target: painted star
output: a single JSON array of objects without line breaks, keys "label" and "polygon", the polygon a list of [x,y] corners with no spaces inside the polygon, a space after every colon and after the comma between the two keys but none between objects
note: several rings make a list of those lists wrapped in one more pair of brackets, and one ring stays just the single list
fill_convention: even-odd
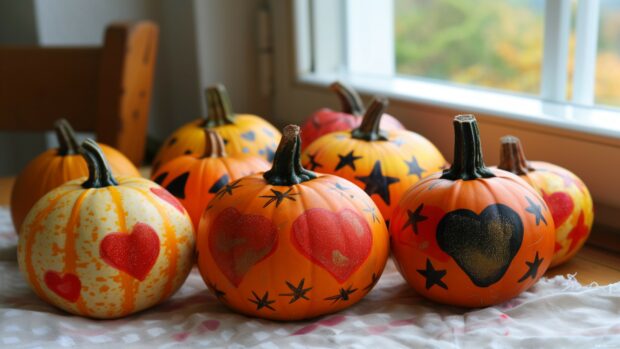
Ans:
[{"label": "painted star", "polygon": [[[343,197],[347,196],[346,191],[350,189],[352,189],[351,188],[343,186],[339,183],[336,183],[333,188],[332,186],[330,189],[336,191],[337,193]],[[350,193],[348,196],[353,199],[354,197],[354,195],[350,195]]]},{"label": "painted star", "polygon": [[372,216],[373,223],[379,221],[379,218],[377,214],[377,208],[368,204],[367,205],[364,209],[363,207],[363,211],[371,214]]},{"label": "painted star", "polygon": [[320,168],[323,167],[322,164],[318,163],[315,159],[315,158],[317,155],[316,153],[312,155],[308,154],[309,162],[304,166],[307,168],[312,171],[316,170],[316,168]]},{"label": "painted star", "polygon": [[211,283],[208,283],[207,285],[210,290],[214,293],[217,299],[221,301],[225,301],[225,299],[226,293],[218,289],[216,285]]},{"label": "painted star", "polygon": [[282,293],[278,295],[283,296],[288,296],[292,297],[289,303],[290,304],[295,302],[300,299],[302,299],[309,300],[309,299],[306,295],[306,293],[310,291],[313,287],[304,288],[304,285],[305,279],[302,279],[297,286],[295,286],[289,282],[287,281],[286,280],[286,284],[292,292],[290,293]]},{"label": "painted star", "polygon": [[422,168],[421,168],[415,156],[412,156],[412,157],[411,161],[405,161],[408,167],[408,175],[416,175],[420,180],[422,177],[422,173],[426,170]]},{"label": "painted star", "polygon": [[271,192],[275,195],[263,195],[258,197],[263,198],[269,198],[269,200],[264,204],[263,208],[269,206],[272,202],[276,202],[275,205],[276,208],[286,199],[293,201],[297,200],[291,196],[296,195],[298,195],[298,193],[289,193],[291,192],[293,188],[289,188],[286,192],[282,192],[271,188]]},{"label": "painted star", "polygon": [[441,280],[448,272],[445,270],[435,270],[430,260],[427,257],[426,265],[426,269],[417,270],[417,272],[426,278],[426,282],[425,286],[428,291],[432,286],[437,285],[447,290],[448,288],[446,284]]},{"label": "painted star", "polygon": [[367,185],[364,189],[366,193],[370,196],[374,194],[378,194],[382,199],[389,207],[390,201],[389,185],[400,181],[395,177],[384,176],[382,173],[380,161],[378,159],[375,163],[371,172],[368,176],[356,176],[355,178],[361,181]]},{"label": "painted star", "polygon": [[358,290],[356,289],[352,289],[352,286],[349,286],[346,290],[342,287],[339,291],[339,294],[325,298],[324,300],[329,300],[334,301],[331,303],[335,303],[342,300],[343,301],[348,301],[349,299],[349,295],[350,295],[356,291]]},{"label": "painted star", "polygon": [[400,147],[401,146],[406,143],[402,140],[403,139],[397,138],[393,140],[392,139],[392,143]]},{"label": "painted star", "polygon": [[569,248],[569,251],[573,251],[584,238],[586,238],[589,232],[588,227],[584,223],[585,218],[583,211],[579,214],[577,225],[571,230],[567,236],[571,241]]},{"label": "painted star", "polygon": [[379,280],[379,276],[375,275],[377,274],[375,273],[372,274],[372,279],[370,283],[365,287],[362,289],[365,291],[372,289],[377,283]]},{"label": "painted star", "polygon": [[538,272],[538,270],[541,264],[544,260],[544,258],[539,259],[539,255],[537,251],[535,257],[534,261],[530,262],[526,261],[525,263],[528,265],[529,269],[518,281],[518,282],[522,282],[526,280],[529,277],[533,278],[531,279],[536,279],[536,276]]},{"label": "painted star", "polygon": [[420,204],[413,213],[411,210],[407,210],[408,215],[408,219],[404,226],[403,226],[402,230],[406,229],[409,226],[411,226],[413,231],[415,235],[418,235],[418,223],[424,221],[428,219],[428,217],[421,214],[422,209],[423,211],[424,204]]},{"label": "painted star", "polygon": [[337,171],[346,166],[348,166],[354,170],[356,170],[355,161],[360,159],[363,157],[361,156],[356,156],[355,157],[354,152],[353,150],[348,153],[349,154],[343,155],[338,154],[339,159],[340,159],[336,167],[335,166],[335,171]]},{"label": "painted star", "polygon": [[242,180],[240,179],[237,180],[231,183],[227,184],[219,191],[217,193],[215,198],[220,199],[226,194],[233,195],[233,190],[240,187],[239,182]]},{"label": "painted star", "polygon": [[529,197],[525,196],[530,206],[526,208],[526,211],[533,214],[535,216],[536,220],[536,225],[538,226],[541,220],[547,225],[547,222],[545,218],[542,213],[541,206],[532,201]]},{"label": "painted star", "polygon": [[210,193],[216,193],[223,187],[227,184],[229,183],[230,178],[228,174],[226,174],[221,177],[210,187],[209,192]]},{"label": "painted star", "polygon": [[267,290],[261,299],[253,290],[252,293],[255,298],[256,299],[252,299],[248,298],[249,301],[257,305],[256,311],[257,310],[259,310],[263,308],[267,308],[273,311],[275,311],[275,309],[270,305],[276,302],[275,300],[269,300],[269,293]]}]

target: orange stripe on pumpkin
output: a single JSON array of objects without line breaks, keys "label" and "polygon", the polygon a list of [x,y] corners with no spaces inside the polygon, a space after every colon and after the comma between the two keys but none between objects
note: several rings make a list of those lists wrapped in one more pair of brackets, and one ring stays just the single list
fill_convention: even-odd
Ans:
[{"label": "orange stripe on pumpkin", "polygon": [[[82,203],[91,190],[85,190],[80,195],[75,202],[72,208],[68,223],[65,229],[64,263],[65,267],[64,272],[77,275],[77,260],[78,258],[76,248],[76,227],[79,222],[79,214]],[[81,315],[89,315],[89,311],[84,302],[84,298],[80,296],[77,301],[76,305]]]}]

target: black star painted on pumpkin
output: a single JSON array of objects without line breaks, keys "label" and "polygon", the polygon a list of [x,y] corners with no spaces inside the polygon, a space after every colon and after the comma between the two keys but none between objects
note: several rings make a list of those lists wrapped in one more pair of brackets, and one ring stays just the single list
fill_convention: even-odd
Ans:
[{"label": "black star painted on pumpkin", "polygon": [[365,287],[362,289],[365,291],[372,289],[377,283],[379,280],[379,276],[375,275],[377,274],[375,273],[372,274],[372,279],[370,283]]},{"label": "black star painted on pumpkin", "polygon": [[346,166],[348,166],[354,170],[356,170],[355,161],[360,159],[363,157],[361,156],[356,156],[355,157],[354,152],[353,150],[348,153],[349,154],[343,155],[338,154],[339,159],[340,159],[336,167],[335,166],[335,171],[337,171]]},{"label": "black star painted on pumpkin", "polygon": [[367,185],[364,189],[366,193],[370,196],[374,194],[378,194],[382,199],[389,207],[390,201],[389,185],[400,181],[395,177],[384,176],[382,173],[380,161],[378,159],[375,163],[371,172],[368,176],[356,176],[355,178],[361,181]]},{"label": "black star painted on pumpkin", "polygon": [[417,224],[428,219],[428,217],[421,214],[422,209],[423,211],[424,204],[420,204],[413,213],[409,208],[407,211],[408,215],[408,219],[402,229],[404,230],[405,229],[409,226],[411,226],[413,231],[415,235],[419,235],[418,234]]},{"label": "black star painted on pumpkin", "polygon": [[358,290],[356,289],[352,289],[352,286],[349,286],[346,290],[343,288],[340,289],[338,294],[336,295],[325,298],[324,300],[331,300],[333,304],[339,301],[347,301],[349,300],[349,296],[356,291]]},{"label": "black star painted on pumpkin", "polygon": [[373,223],[379,221],[379,217],[377,215],[377,211],[376,207],[373,206],[367,203],[365,208],[363,208],[363,211],[371,214],[372,216]]},{"label": "black star painted on pumpkin", "polygon": [[216,181],[210,188],[208,192],[211,193],[215,193],[220,192],[218,191],[227,184],[229,183],[229,180],[230,178],[228,174],[225,174]]},{"label": "black star painted on pumpkin", "polygon": [[532,201],[529,197],[526,196],[527,201],[531,205],[526,208],[527,212],[531,213],[535,216],[536,222],[537,227],[542,219],[546,226],[547,222],[545,218],[542,213],[541,206]]},{"label": "black star painted on pumpkin", "polygon": [[220,199],[226,194],[233,195],[233,190],[240,187],[239,182],[242,180],[240,179],[237,180],[231,183],[227,184],[219,191],[217,193],[215,198]]},{"label": "black star painted on pumpkin", "polygon": [[[330,189],[339,192],[337,193],[343,197],[347,196],[347,194],[345,194],[347,190],[351,189],[352,188],[342,186],[340,183],[336,183],[333,188],[332,186]],[[354,197],[354,195],[349,194],[348,196],[353,199]]]},{"label": "black star painted on pumpkin", "polygon": [[254,291],[252,291],[252,295],[256,298],[252,299],[248,298],[249,301],[257,305],[256,311],[257,310],[259,310],[263,308],[267,308],[273,311],[275,311],[275,309],[270,305],[276,302],[275,300],[269,300],[269,293],[267,290],[261,299]]},{"label": "black star painted on pumpkin", "polygon": [[208,283],[207,285],[210,290],[214,293],[217,299],[221,301],[225,301],[226,299],[225,300],[226,293],[218,289],[216,285],[211,283]]},{"label": "black star painted on pumpkin", "polygon": [[275,204],[276,208],[281,204],[284,199],[293,200],[291,201],[295,201],[297,200],[291,196],[296,195],[298,195],[298,193],[289,193],[291,192],[293,188],[289,188],[286,192],[281,192],[272,188],[271,191],[274,195],[263,195],[258,197],[263,198],[269,198],[269,200],[264,204],[263,208],[264,208],[268,206],[273,202],[277,202]]},{"label": "black star painted on pumpkin", "polygon": [[426,282],[425,286],[428,291],[432,286],[437,285],[447,290],[448,289],[447,285],[441,280],[446,274],[448,272],[445,270],[435,270],[430,260],[427,257],[426,265],[426,269],[417,270],[417,272],[426,278]]},{"label": "black star painted on pumpkin", "polygon": [[422,168],[421,168],[415,156],[412,156],[412,157],[411,161],[405,161],[408,167],[408,175],[416,175],[420,180],[422,177],[422,173],[426,170]]},{"label": "black star painted on pumpkin", "polygon": [[312,171],[316,170],[316,168],[320,168],[323,167],[322,164],[318,163],[315,159],[317,155],[316,153],[312,155],[308,154],[309,160],[309,162],[304,166],[307,168]]},{"label": "black star painted on pumpkin", "polygon": [[313,287],[304,288],[304,285],[305,279],[302,279],[297,286],[295,286],[291,283],[288,281],[286,281],[286,284],[292,292],[290,293],[282,293],[278,295],[283,296],[288,296],[292,297],[289,303],[290,304],[295,302],[300,299],[302,299],[309,300],[309,299],[306,295],[306,293],[310,291]]},{"label": "black star painted on pumpkin", "polygon": [[180,199],[185,199],[185,189],[186,183],[190,174],[189,172],[185,172],[171,181],[165,188],[167,190],[176,197]]},{"label": "black star painted on pumpkin", "polygon": [[527,262],[525,262],[529,269],[528,270],[518,281],[518,282],[522,282],[526,280],[529,277],[533,278],[531,279],[536,279],[536,276],[538,272],[538,270],[541,264],[544,260],[544,258],[539,258],[539,255],[537,250],[535,257],[535,259],[531,262],[525,261]]}]

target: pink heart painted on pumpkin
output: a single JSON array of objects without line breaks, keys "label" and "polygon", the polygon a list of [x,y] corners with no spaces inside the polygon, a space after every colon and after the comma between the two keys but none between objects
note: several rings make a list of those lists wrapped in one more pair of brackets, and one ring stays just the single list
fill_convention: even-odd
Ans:
[{"label": "pink heart painted on pumpkin", "polygon": [[144,223],[136,223],[129,234],[125,232],[117,232],[108,234],[101,242],[100,247],[100,256],[105,262],[115,268],[125,272],[138,280],[143,281],[154,265],[160,252],[160,241],[158,235],[152,227]]},{"label": "pink heart painted on pumpkin", "polygon": [[563,192],[556,192],[550,195],[541,190],[544,201],[546,202],[550,209],[556,228],[561,226],[570,216],[573,211],[574,207],[574,203],[571,197],[567,193]]},{"label": "pink heart painted on pumpkin", "polygon": [[263,260],[276,250],[278,239],[277,229],[271,221],[265,217],[258,215],[243,214],[235,208],[230,207],[219,213],[212,225],[209,237],[209,249],[218,267],[232,284],[238,287],[246,273],[256,264]]},{"label": "pink heart painted on pumpkin", "polygon": [[68,301],[73,303],[79,300],[81,288],[81,281],[76,275],[69,273],[62,274],[55,271],[47,271],[44,276],[44,281],[48,288],[59,296]]},{"label": "pink heart painted on pumpkin", "polygon": [[168,192],[166,189],[153,187],[154,188],[150,188],[151,192],[174,207],[183,214],[185,210],[184,206],[180,203],[178,199]]},{"label": "pink heart painted on pumpkin", "polygon": [[336,213],[322,208],[314,208],[306,211],[293,222],[292,229],[292,242],[302,254],[329,272],[338,282],[343,283],[363,264],[370,254],[372,243],[372,236],[369,225],[361,216],[351,209],[345,209]]}]

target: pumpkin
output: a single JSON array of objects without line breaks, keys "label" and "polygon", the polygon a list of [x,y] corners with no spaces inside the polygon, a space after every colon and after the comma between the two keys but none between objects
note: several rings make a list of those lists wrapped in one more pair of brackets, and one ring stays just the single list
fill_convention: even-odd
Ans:
[{"label": "pumpkin", "polygon": [[[69,123],[63,118],[56,122],[54,127],[59,146],[58,148],[47,150],[28,163],[18,176],[13,186],[10,201],[10,208],[15,231],[18,232],[25,217],[29,211],[39,199],[49,191],[70,180],[85,176],[89,173],[85,160],[79,153],[79,149],[74,132]],[[135,166],[123,154],[111,147],[99,144],[110,164],[114,175],[141,176]]]},{"label": "pumpkin", "polygon": [[[339,98],[341,105],[341,111],[337,111],[327,108],[322,108],[307,118],[302,127],[302,151],[307,146],[323,135],[333,132],[350,130],[357,127],[361,124],[365,109],[358,93],[349,86],[341,82],[337,82],[331,83],[330,88]],[[387,130],[404,130],[405,128],[396,118],[388,114],[384,114],[381,120],[381,128]]]},{"label": "pumpkin", "polygon": [[502,170],[486,168],[483,160],[476,120],[472,115],[460,115],[454,119],[455,135],[454,162],[449,169],[432,175],[418,183],[405,193],[395,211],[390,229],[393,255],[401,273],[418,294],[441,303],[467,307],[482,307],[503,302],[519,294],[535,283],[545,272],[552,260],[554,239],[554,223],[549,209],[542,198],[531,186],[514,174]]},{"label": "pumpkin", "polygon": [[380,130],[379,125],[388,103],[386,99],[378,98],[373,101],[363,118],[362,124],[352,131],[334,132],[321,137],[307,147],[303,154],[303,163],[312,170],[337,175],[354,183],[366,191],[377,205],[386,221],[391,220],[392,212],[404,191],[424,177],[439,170],[445,166],[446,162],[439,150],[429,141],[420,135],[406,130]]},{"label": "pumpkin", "polygon": [[593,221],[593,203],[589,191],[583,182],[571,172],[561,167],[546,162],[536,161],[527,161],[519,139],[513,136],[506,136],[501,138],[500,164],[497,168],[516,174],[534,187],[537,192],[541,195],[551,211],[555,227],[556,236],[554,248],[554,254],[551,264],[551,268],[572,258],[584,244],[590,233]]},{"label": "pumpkin", "polygon": [[153,172],[157,172],[160,166],[177,157],[184,155],[191,155],[195,157],[200,157],[205,147],[206,139],[204,129],[213,129],[223,138],[226,145],[226,152],[232,156],[243,155],[261,156],[271,163],[276,145],[281,136],[279,131],[268,122],[258,116],[249,114],[234,114],[230,102],[227,91],[223,85],[219,84],[206,89],[207,117],[195,120],[178,129],[164,141],[153,162]]},{"label": "pumpkin", "polygon": [[181,204],[164,189],[149,180],[137,177],[113,176],[103,153],[94,141],[88,140],[81,145],[89,169],[88,177],[70,181],[51,191],[40,199],[26,217],[18,241],[18,261],[20,269],[34,292],[43,300],[70,313],[93,318],[118,318],[148,308],[170,297],[184,282],[193,264],[195,241],[191,220]]},{"label": "pumpkin", "polygon": [[374,287],[383,270],[389,253],[389,240],[384,221],[373,202],[364,192],[348,181],[336,176],[320,174],[304,169],[300,162],[300,138],[298,126],[290,125],[284,129],[284,135],[276,152],[272,168],[265,173],[245,177],[230,183],[220,190],[204,212],[197,233],[198,269],[211,292],[224,304],[241,313],[262,318],[282,320],[294,320],[310,318],[344,309],[357,302]]},{"label": "pumpkin", "polygon": [[202,213],[209,202],[219,190],[229,183],[242,177],[269,169],[269,163],[261,157],[230,157],[226,155],[222,138],[214,130],[207,130],[207,142],[203,156],[199,159],[192,156],[183,156],[173,159],[162,166],[152,177],[155,182],[163,186],[181,202],[190,216],[195,228],[198,226]]}]

